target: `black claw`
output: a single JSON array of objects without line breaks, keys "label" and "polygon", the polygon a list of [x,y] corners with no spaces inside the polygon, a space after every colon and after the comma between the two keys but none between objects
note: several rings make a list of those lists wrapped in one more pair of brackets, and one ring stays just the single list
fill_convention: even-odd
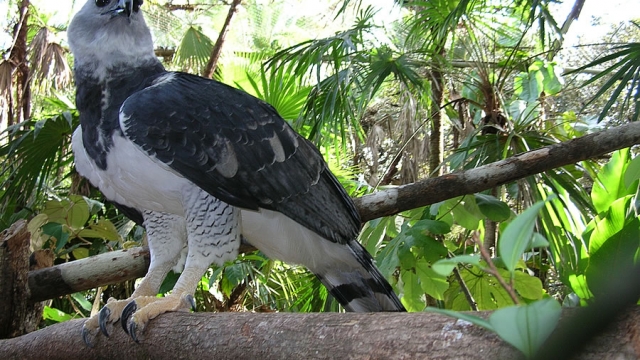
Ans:
[{"label": "black claw", "polygon": [[82,333],[82,337],[84,342],[88,347],[92,348],[93,347],[93,343],[92,345],[89,335],[90,337],[90,332],[83,324]]},{"label": "black claw", "polygon": [[132,319],[128,324],[128,333],[131,337],[136,343],[139,343],[139,341],[136,334],[136,329],[137,327],[134,321]]},{"label": "black claw", "polygon": [[190,303],[192,311],[195,312],[196,312],[196,303],[194,298],[191,294],[187,294],[185,298]]},{"label": "black claw", "polygon": [[130,317],[134,314],[137,309],[137,305],[134,301],[130,301],[124,308],[121,315],[121,324],[125,332],[129,333],[128,325]]},{"label": "black claw", "polygon": [[99,327],[102,333],[107,337],[109,337],[109,334],[107,328],[107,323],[110,316],[111,311],[110,310],[107,306],[105,306],[100,310],[99,315]]}]

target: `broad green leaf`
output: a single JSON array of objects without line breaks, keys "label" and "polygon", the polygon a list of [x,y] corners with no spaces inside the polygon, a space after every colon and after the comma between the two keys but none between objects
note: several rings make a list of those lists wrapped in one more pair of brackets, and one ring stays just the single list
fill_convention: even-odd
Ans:
[{"label": "broad green leaf", "polygon": [[384,239],[386,224],[388,217],[371,220],[367,222],[364,227],[360,234],[359,239],[367,251],[371,254],[377,254],[378,251],[383,239]]},{"label": "broad green leaf", "polygon": [[460,263],[465,263],[472,264],[478,266],[480,265],[480,257],[479,253],[474,255],[463,255],[457,256],[450,258],[442,259],[434,263],[432,266],[433,271],[443,276],[449,276],[455,267]]},{"label": "broad green leaf", "polygon": [[424,293],[419,282],[419,277],[412,271],[401,271],[401,277],[403,284],[403,296],[401,299],[401,301],[408,311],[413,312],[421,311],[425,308]]},{"label": "broad green leaf", "polygon": [[506,268],[512,273],[516,270],[516,266],[522,255],[530,245],[537,216],[546,201],[539,201],[523,212],[507,225],[499,239],[498,246],[500,256],[504,262]]},{"label": "broad green leaf", "polygon": [[635,218],[626,222],[622,229],[604,241],[597,251],[590,254],[589,266],[585,274],[589,288],[596,298],[612,295],[605,292],[608,287],[608,283],[611,279],[616,278],[623,274],[634,266],[640,245],[640,218]]},{"label": "broad green leaf", "polygon": [[69,234],[65,230],[63,224],[51,222],[46,224],[42,228],[43,234],[48,235],[56,239],[56,247],[55,252],[58,253],[66,244],[69,238]]},{"label": "broad green leaf", "polygon": [[442,241],[438,241],[431,237],[417,233],[416,236],[412,236],[412,250],[417,257],[420,257],[432,263],[446,257],[448,253],[448,251],[446,247]]},{"label": "broad green leaf", "polygon": [[628,189],[624,184],[624,172],[627,166],[629,159],[629,149],[624,149],[613,153],[610,160],[601,170],[598,174],[592,189],[592,199],[595,209],[599,212],[606,211],[614,201],[626,195],[632,195],[636,189]]},{"label": "broad green leaf", "polygon": [[84,293],[74,293],[70,296],[86,311],[91,311],[92,307],[91,301],[90,303],[83,294]]},{"label": "broad green leaf", "polygon": [[83,238],[99,238],[104,239],[110,241],[120,241],[121,237],[116,228],[114,224],[110,221],[101,217],[97,222],[90,224],[88,227],[81,230],[76,235]]},{"label": "broad green leaf", "polygon": [[[460,273],[476,303],[479,310],[492,310],[503,307],[513,305],[513,302],[505,289],[500,286],[495,277],[485,273],[477,267],[473,266],[469,269],[461,269]],[[445,293],[445,301],[447,304],[447,308],[451,308],[457,310],[470,310],[470,308],[464,294],[457,283],[452,284],[450,289]]]},{"label": "broad green leaf", "polygon": [[57,309],[49,307],[50,306],[45,306],[43,312],[43,318],[46,320],[50,320],[56,322],[63,322],[68,320],[72,320],[73,316]]},{"label": "broad green leaf", "polygon": [[86,223],[89,219],[90,213],[88,205],[83,197],[78,195],[72,195],[68,198],[71,202],[71,205],[68,211],[67,218],[67,224],[70,228],[75,230],[83,228]]},{"label": "broad green leaf", "polygon": [[524,272],[520,271],[516,271],[514,281],[514,288],[516,291],[522,298],[530,300],[538,300],[542,299],[544,292],[543,285],[541,281],[538,277],[532,276]]},{"label": "broad green leaf", "polygon": [[459,225],[468,230],[476,230],[478,227],[481,219],[468,210],[466,206],[459,205],[452,208],[451,213],[453,216],[455,222]]},{"label": "broad green leaf", "polygon": [[515,306],[497,310],[489,317],[489,322],[497,334],[504,340],[523,352],[527,357],[531,357],[544,342],[555,328],[560,317],[561,311],[561,306],[556,300],[551,298],[542,300],[523,306]]},{"label": "broad green leaf", "polygon": [[593,295],[589,288],[587,283],[586,276],[582,274],[578,275],[573,274],[569,276],[569,283],[573,291],[580,299],[585,300],[589,299],[593,297]]},{"label": "broad green leaf", "polygon": [[165,294],[171,291],[174,287],[177,282],[180,275],[181,274],[170,271],[169,272],[165,278],[159,290],[158,291],[159,294]]},{"label": "broad green leaf", "polygon": [[603,213],[595,219],[593,221],[594,227],[589,238],[589,252],[592,257],[608,240],[624,228],[627,221],[627,214],[630,208],[632,199],[631,195],[626,197],[617,199],[611,203],[609,208]]},{"label": "broad green leaf", "polygon": [[544,90],[547,95],[552,95],[556,94],[562,90],[564,86],[564,82],[561,76],[557,73],[556,68],[553,64],[548,63],[544,67],[542,71],[544,78],[543,82],[544,86]]},{"label": "broad green leaf", "polygon": [[385,277],[385,278],[389,278],[397,268],[400,265],[398,257],[398,243],[392,240],[378,255],[376,258],[376,263],[380,271]]},{"label": "broad green leaf", "polygon": [[411,229],[412,234],[415,234],[415,232],[419,232],[423,233],[425,232],[428,234],[443,235],[451,232],[450,226],[446,223],[441,221],[426,219],[422,219],[424,220],[420,220],[413,225]]},{"label": "broad green leaf", "polygon": [[511,212],[509,206],[505,203],[497,199],[493,196],[484,194],[476,193],[478,194],[474,194],[477,204],[481,212],[489,219],[493,221],[500,222],[509,219]]},{"label": "broad green leaf", "polygon": [[535,232],[532,238],[528,248],[524,250],[527,251],[536,248],[545,248],[549,246],[550,245],[548,240],[544,238],[544,236],[539,233]]},{"label": "broad green leaf", "polygon": [[42,226],[48,222],[49,222],[49,218],[47,214],[41,213],[40,213],[30,220],[27,226],[28,231],[32,234],[35,234],[39,232]]},{"label": "broad green leaf", "polygon": [[61,224],[66,223],[69,209],[71,207],[71,203],[67,200],[50,200],[45,203],[45,207],[43,213],[48,215],[50,222],[56,222]]},{"label": "broad green leaf", "polygon": [[416,263],[416,273],[420,280],[420,284],[422,291],[438,300],[444,300],[444,293],[449,287],[449,283],[446,276],[439,274],[432,269],[426,261],[422,260]]},{"label": "broad green leaf", "polygon": [[78,247],[74,249],[73,248],[72,253],[75,259],[81,259],[85,258],[89,256],[89,249],[85,247]]},{"label": "broad green leaf", "polygon": [[624,184],[628,189],[632,186],[634,182],[640,179],[640,156],[636,156],[628,165],[624,174]]}]

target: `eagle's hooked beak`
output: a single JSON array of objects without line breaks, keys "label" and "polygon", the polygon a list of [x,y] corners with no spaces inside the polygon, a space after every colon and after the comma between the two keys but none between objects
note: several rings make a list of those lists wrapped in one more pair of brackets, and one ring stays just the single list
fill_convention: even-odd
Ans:
[{"label": "eagle's hooked beak", "polygon": [[133,12],[137,12],[142,4],[144,0],[118,0],[116,5],[110,12],[114,15],[124,14],[129,18]]}]

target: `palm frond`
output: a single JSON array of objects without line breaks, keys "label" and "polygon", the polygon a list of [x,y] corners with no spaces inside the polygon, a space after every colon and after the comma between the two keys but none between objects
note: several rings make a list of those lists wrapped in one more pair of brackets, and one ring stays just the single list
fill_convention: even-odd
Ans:
[{"label": "palm frond", "polygon": [[31,120],[9,127],[3,134],[7,139],[11,137],[11,141],[6,141],[0,148],[0,157],[6,160],[0,169],[0,209],[4,210],[8,207],[16,204],[22,207],[28,207],[44,197],[43,190],[48,186],[62,181],[66,170],[71,165],[72,157],[70,151],[70,145],[71,135],[78,122],[78,117],[75,111],[69,110],[49,118],[37,121]]},{"label": "palm frond", "polygon": [[635,42],[614,47],[614,53],[601,57],[587,64],[572,71],[568,74],[578,73],[586,69],[606,66],[609,61],[615,61],[615,63],[607,67],[601,72],[585,82],[584,86],[592,83],[606,76],[610,76],[609,80],[606,81],[598,91],[586,104],[586,106],[592,103],[601,96],[613,88],[613,92],[598,117],[598,122],[602,120],[608,115],[609,111],[620,99],[622,92],[627,91],[619,105],[621,115],[624,108],[633,107],[633,112],[630,121],[637,121],[640,115],[640,43]]},{"label": "palm frond", "polygon": [[208,37],[198,28],[192,25],[187,28],[177,49],[176,50],[174,60],[183,70],[200,73],[207,63],[214,45],[213,41]]}]

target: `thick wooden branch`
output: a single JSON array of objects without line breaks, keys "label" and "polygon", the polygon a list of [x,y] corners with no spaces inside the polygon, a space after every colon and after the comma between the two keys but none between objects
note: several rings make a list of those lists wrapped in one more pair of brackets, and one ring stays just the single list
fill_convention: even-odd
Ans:
[{"label": "thick wooden branch", "polygon": [[[640,143],[640,123],[630,123],[625,125],[518,155],[508,159],[469,170],[445,175],[382,191],[354,199],[364,221],[431,204],[451,198],[481,191],[528,176],[595,157]],[[114,283],[135,279],[144,276],[149,263],[149,255],[147,250],[140,248],[111,252],[78,261],[30,272],[29,281],[33,302]]]},{"label": "thick wooden branch", "polygon": [[556,168],[604,155],[610,152],[640,144],[640,122],[634,122],[614,128],[520,154],[510,158],[472,169],[423,180],[418,182],[389,189],[354,199],[363,221],[391,215],[404,211],[428,205],[466,194],[471,194],[492,188],[499,185]]},{"label": "thick wooden branch", "polygon": [[[467,322],[431,313],[376,313],[372,314],[330,313],[297,314],[287,313],[167,313],[151,321],[141,335],[140,344],[134,343],[119,326],[112,328],[109,339],[99,334],[93,338],[93,347],[89,348],[83,342],[81,334],[82,320],[74,320],[54,325],[14,339],[0,340],[0,353],[3,359],[195,359],[379,359],[520,359],[518,351],[506,344],[494,334]],[[619,319],[584,348],[578,359],[624,359],[637,358],[640,354],[640,309],[636,307]],[[570,308],[565,314],[576,311]],[[477,314],[488,316],[486,312]]]}]

